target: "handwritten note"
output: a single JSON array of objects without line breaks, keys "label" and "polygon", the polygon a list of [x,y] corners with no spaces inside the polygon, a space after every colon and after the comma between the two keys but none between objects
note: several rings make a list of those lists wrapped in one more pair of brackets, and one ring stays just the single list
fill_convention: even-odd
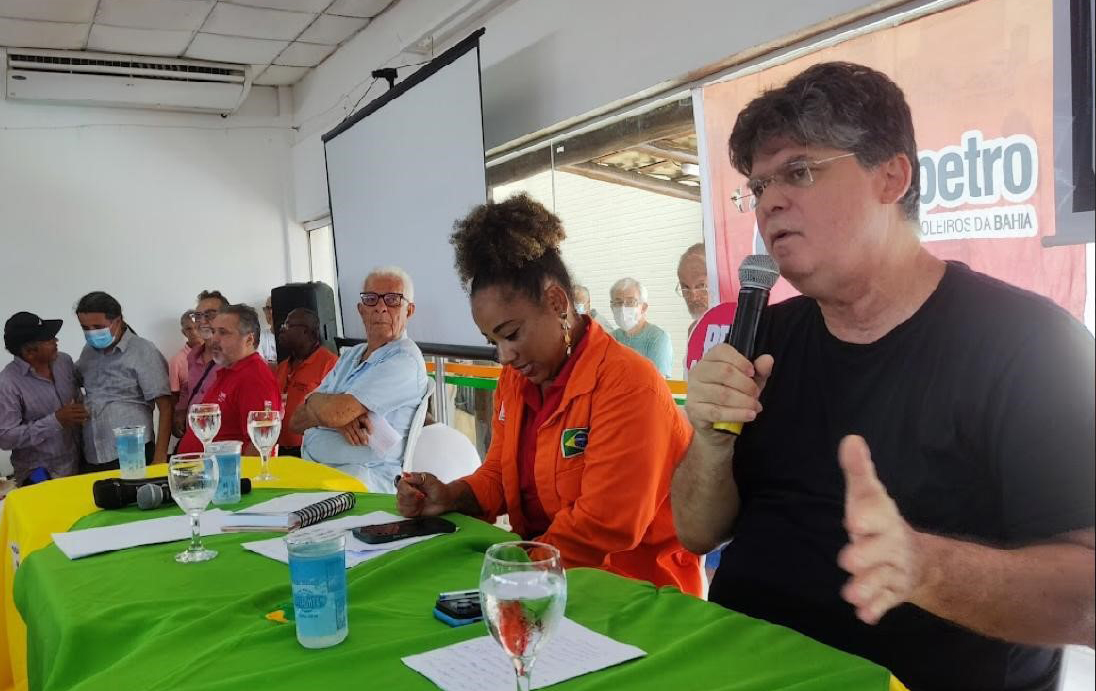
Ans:
[{"label": "handwritten note", "polygon": [[[515,685],[513,664],[491,636],[484,636],[427,652],[402,658],[404,664],[426,677],[444,691],[512,691]],[[645,652],[638,647],[620,643],[566,618],[561,621],[553,635],[539,653],[532,671],[532,689],[538,689],[644,656]]]}]

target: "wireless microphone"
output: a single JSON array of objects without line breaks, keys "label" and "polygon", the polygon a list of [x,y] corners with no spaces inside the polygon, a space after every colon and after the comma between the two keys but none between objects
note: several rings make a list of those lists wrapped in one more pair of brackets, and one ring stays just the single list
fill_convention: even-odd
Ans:
[{"label": "wireless microphone", "polygon": [[[725,342],[733,347],[752,363],[755,357],[756,339],[763,313],[768,301],[771,289],[779,277],[779,270],[774,260],[769,255],[750,255],[745,258],[739,267],[740,290],[733,323]],[[742,432],[743,422],[715,422],[713,428],[720,431],[737,435]]]}]

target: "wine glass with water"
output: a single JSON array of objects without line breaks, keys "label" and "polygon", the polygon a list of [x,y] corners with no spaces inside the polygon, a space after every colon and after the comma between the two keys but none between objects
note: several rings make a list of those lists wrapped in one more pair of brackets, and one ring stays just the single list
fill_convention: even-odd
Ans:
[{"label": "wine glass with water", "polygon": [[200,535],[200,515],[208,505],[216,489],[219,477],[218,466],[215,457],[204,452],[173,455],[169,461],[168,478],[171,496],[180,508],[190,517],[191,529],[191,541],[189,547],[184,551],[175,555],[176,562],[189,563],[207,561],[217,556],[217,552],[203,547]]},{"label": "wine glass with water", "polygon": [[221,423],[221,411],[217,403],[199,403],[190,405],[188,412],[188,419],[191,429],[203,445],[203,449],[207,448],[209,443],[213,441],[219,431]]},{"label": "wine glass with water", "polygon": [[480,578],[480,595],[484,607],[485,621],[491,634],[511,659],[515,669],[517,689],[523,691],[530,689],[531,670],[540,649],[551,636],[562,617],[566,606],[566,579],[558,550],[550,545],[533,542],[509,542],[494,545],[486,551]]},{"label": "wine glass with water", "polygon": [[282,414],[280,410],[251,411],[248,415],[248,432],[252,443],[259,452],[261,459],[261,473],[254,479],[261,480],[272,480],[277,479],[269,471],[269,460],[270,454],[280,435]]}]

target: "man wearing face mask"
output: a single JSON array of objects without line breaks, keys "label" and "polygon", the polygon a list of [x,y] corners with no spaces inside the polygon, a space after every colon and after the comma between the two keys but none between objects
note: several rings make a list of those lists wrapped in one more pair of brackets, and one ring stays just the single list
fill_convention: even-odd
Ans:
[{"label": "man wearing face mask", "polygon": [[191,350],[204,343],[194,317],[194,310],[187,310],[180,316],[180,331],[186,341],[181,349],[169,360],[169,383],[171,390],[177,401],[181,391],[187,382],[188,374],[187,357]]},{"label": "man wearing face mask", "polygon": [[87,420],[88,415],[84,405],[80,402],[73,361],[69,355],[58,351],[56,335],[62,324],[62,320],[44,320],[28,312],[18,312],[7,321],[4,328],[4,345],[15,359],[0,371],[0,448],[12,451],[11,459],[16,482],[23,486],[35,469],[44,468],[50,477],[70,476],[78,472],[80,457],[80,425]]},{"label": "man wearing face mask", "polygon": [[[210,337],[206,345],[219,368],[210,387],[199,402],[219,404],[221,412],[221,424],[214,441],[242,441],[244,455],[258,455],[247,432],[248,412],[267,409],[282,411],[281,397],[274,376],[266,362],[256,349],[260,338],[260,324],[257,312],[249,305],[237,304],[221,308],[212,321]],[[178,453],[200,452],[204,447],[192,430],[188,428],[178,445]]]},{"label": "man wearing face mask", "polygon": [[[364,282],[358,307],[368,342],[352,347],[340,357],[333,370],[325,376],[319,387],[297,407],[290,422],[291,432],[303,435],[302,455],[306,458],[331,465],[362,480],[370,492],[395,493],[394,480],[401,470],[404,446],[414,414],[428,388],[425,364],[419,348],[405,333],[407,321],[414,313],[414,287],[410,276],[397,266],[372,270]],[[390,446],[380,444],[371,437],[382,422],[402,438]]]},{"label": "man wearing face mask", "polygon": [[613,329],[603,315],[598,312],[591,304],[591,298],[589,290],[586,286],[580,285],[575,285],[573,292],[574,306],[577,314],[582,315],[588,315],[602,327],[607,332],[611,332]]},{"label": "man wearing face mask", "polygon": [[[165,463],[171,434],[172,402],[166,361],[154,344],[137,335],[123,319],[121,307],[117,300],[105,292],[97,291],[81,297],[75,310],[87,342],[75,366],[86,393],[86,404],[91,417],[83,432],[85,462],[81,468],[81,472],[94,472],[119,468],[118,457],[113,431],[117,427],[144,426],[146,437],[146,460],[151,463]],[[153,406],[159,414],[158,429],[153,427]]]},{"label": "man wearing face mask", "polygon": [[670,377],[672,365],[672,341],[665,331],[645,320],[648,307],[646,289],[634,278],[627,277],[616,281],[610,291],[612,313],[618,328],[611,332],[616,340],[638,352],[652,362],[663,377]]},{"label": "man wearing face mask", "polygon": [[197,297],[196,309],[191,313],[200,338],[201,342],[191,348],[186,357],[186,376],[180,388],[175,407],[173,431],[177,438],[181,438],[185,432],[187,423],[186,418],[189,404],[201,402],[205,393],[212,385],[219,367],[213,359],[211,352],[206,346],[212,335],[211,323],[221,308],[229,306],[229,301],[217,290],[203,290]]}]

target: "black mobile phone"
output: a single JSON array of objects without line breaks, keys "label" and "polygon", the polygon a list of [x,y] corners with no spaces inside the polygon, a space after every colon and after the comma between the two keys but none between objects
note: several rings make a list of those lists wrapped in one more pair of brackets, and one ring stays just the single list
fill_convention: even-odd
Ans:
[{"label": "black mobile phone", "polygon": [[478,590],[443,593],[438,596],[434,609],[434,617],[453,627],[461,626],[482,620],[482,612]]},{"label": "black mobile phone", "polygon": [[416,518],[382,524],[360,527],[353,529],[353,535],[360,540],[369,544],[381,544],[409,538],[444,533],[452,533],[456,531],[456,525],[445,519],[438,517]]}]

